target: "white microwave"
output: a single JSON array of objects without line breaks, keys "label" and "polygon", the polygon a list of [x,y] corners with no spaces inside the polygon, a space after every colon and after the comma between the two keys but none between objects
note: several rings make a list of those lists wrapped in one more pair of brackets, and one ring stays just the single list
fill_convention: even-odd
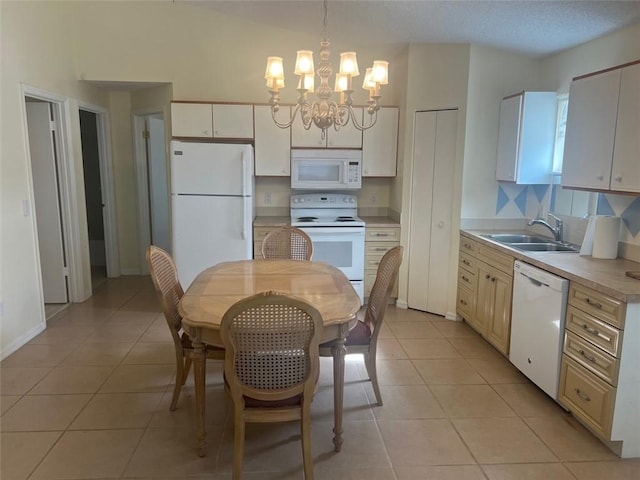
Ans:
[{"label": "white microwave", "polygon": [[316,189],[329,190],[360,189],[362,173],[362,150],[322,149],[291,149],[291,189]]}]

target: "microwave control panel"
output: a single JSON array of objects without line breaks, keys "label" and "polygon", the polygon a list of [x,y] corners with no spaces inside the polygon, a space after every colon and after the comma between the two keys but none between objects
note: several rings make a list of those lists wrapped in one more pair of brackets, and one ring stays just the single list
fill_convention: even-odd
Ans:
[{"label": "microwave control panel", "polygon": [[348,173],[348,184],[360,184],[360,166],[359,162],[352,161],[354,162],[349,162],[347,171]]}]

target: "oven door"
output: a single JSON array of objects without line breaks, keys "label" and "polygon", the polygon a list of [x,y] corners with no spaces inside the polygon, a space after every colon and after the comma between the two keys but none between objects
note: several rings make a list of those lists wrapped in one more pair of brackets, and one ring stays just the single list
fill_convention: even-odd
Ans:
[{"label": "oven door", "polygon": [[362,281],[364,277],[364,257],[365,229],[361,227],[298,227],[309,235],[313,243],[313,261],[319,261],[328,263],[338,268],[352,281]]}]

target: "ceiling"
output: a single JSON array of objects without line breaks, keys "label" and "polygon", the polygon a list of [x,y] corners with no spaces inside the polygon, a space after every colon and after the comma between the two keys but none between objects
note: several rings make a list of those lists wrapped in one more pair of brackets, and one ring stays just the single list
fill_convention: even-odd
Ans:
[{"label": "ceiling", "polygon": [[[517,52],[534,57],[544,57],[588,41],[640,21],[640,0],[608,1],[568,0],[478,0],[474,1],[452,0],[333,0],[328,3],[328,37],[334,37],[348,30],[363,43],[374,45],[391,45],[413,43],[472,43]],[[317,29],[319,38],[322,33],[323,9],[321,0],[173,0],[177,2],[191,4],[294,31]]]}]

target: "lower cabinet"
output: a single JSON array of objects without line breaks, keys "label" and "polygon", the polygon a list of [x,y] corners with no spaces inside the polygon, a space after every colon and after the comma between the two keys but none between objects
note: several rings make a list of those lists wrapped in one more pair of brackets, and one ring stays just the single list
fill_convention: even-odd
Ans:
[{"label": "lower cabinet", "polygon": [[460,243],[457,306],[457,313],[473,328],[502,353],[506,355],[509,353],[513,275],[513,264],[514,258],[491,247],[474,241],[465,236],[461,236]]},{"label": "lower cabinet", "polygon": [[265,237],[273,230],[275,230],[286,225],[282,225],[264,226],[253,226],[253,243],[254,247],[253,250],[254,256],[253,254],[254,259],[258,259],[262,258],[262,244]]},{"label": "lower cabinet", "polygon": [[[378,266],[385,253],[394,247],[400,244],[400,227],[395,226],[391,227],[385,227],[375,226],[371,227],[367,226],[365,237],[365,266],[364,279],[365,299],[368,297],[375,281]],[[397,298],[397,281],[391,295],[393,298]]]}]

